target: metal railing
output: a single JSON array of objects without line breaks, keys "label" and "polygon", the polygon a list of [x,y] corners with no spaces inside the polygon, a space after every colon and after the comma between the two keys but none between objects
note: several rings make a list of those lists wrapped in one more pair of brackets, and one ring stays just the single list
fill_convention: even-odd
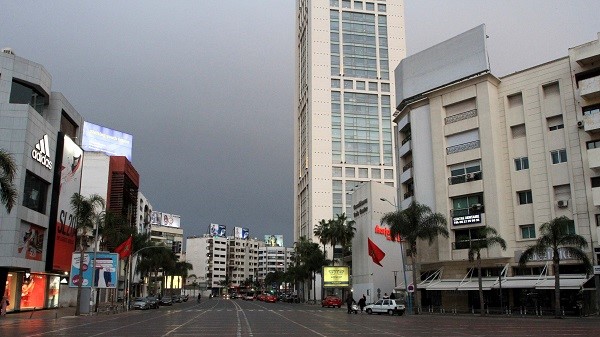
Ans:
[{"label": "metal railing", "polygon": [[404,172],[413,167],[413,163],[412,161],[403,166],[402,171],[403,172]]},{"label": "metal railing", "polygon": [[452,154],[469,150],[479,148],[480,146],[480,142],[480,140],[473,141],[453,146],[447,147],[447,154]]},{"label": "metal railing", "polygon": [[470,118],[476,117],[478,113],[477,114],[477,109],[473,109],[465,112],[446,117],[445,120],[445,124],[449,124],[463,120]]},{"label": "metal railing", "polygon": [[483,172],[479,171],[478,172],[474,172],[468,173],[462,175],[452,176],[448,178],[449,185],[452,185],[459,184],[471,181],[481,180],[482,178],[482,173]]}]

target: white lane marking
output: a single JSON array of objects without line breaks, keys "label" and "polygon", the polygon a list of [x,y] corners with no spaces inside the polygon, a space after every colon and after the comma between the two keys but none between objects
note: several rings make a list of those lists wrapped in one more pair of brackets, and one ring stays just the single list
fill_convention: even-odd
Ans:
[{"label": "white lane marking", "polygon": [[246,315],[245,312],[238,303],[233,302],[235,307],[237,308],[236,315],[237,313],[238,321],[238,337],[242,336],[241,335],[241,326],[240,317],[239,319],[240,311],[243,316],[244,316],[244,320],[246,324],[247,330],[248,328],[248,333],[250,337],[253,337],[253,333]]}]

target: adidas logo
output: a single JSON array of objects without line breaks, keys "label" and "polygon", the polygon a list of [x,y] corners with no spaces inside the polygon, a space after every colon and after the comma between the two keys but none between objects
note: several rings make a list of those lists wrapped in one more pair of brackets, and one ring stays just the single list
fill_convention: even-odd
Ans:
[{"label": "adidas logo", "polygon": [[32,158],[37,161],[50,170],[52,170],[53,164],[50,158],[50,149],[48,139],[48,135],[44,135],[35,146],[31,153]]}]

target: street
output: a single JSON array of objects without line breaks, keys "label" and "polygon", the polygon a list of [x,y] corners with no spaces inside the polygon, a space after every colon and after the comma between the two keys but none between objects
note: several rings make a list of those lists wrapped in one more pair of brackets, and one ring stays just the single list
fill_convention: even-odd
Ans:
[{"label": "street", "polygon": [[200,304],[192,301],[158,309],[109,315],[51,318],[32,318],[14,319],[8,318],[0,319],[0,336],[229,336],[428,336],[522,336],[596,336],[600,321],[599,317],[556,319],[547,317],[541,318],[503,317],[499,316],[481,317],[474,315],[437,315],[399,316],[356,314],[347,314],[345,308],[322,308],[318,305],[252,302],[221,299],[204,299]]}]

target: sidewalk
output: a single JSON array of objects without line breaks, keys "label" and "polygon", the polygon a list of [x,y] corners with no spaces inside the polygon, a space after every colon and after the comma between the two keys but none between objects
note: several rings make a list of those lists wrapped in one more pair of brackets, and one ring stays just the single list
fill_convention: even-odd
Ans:
[{"label": "sidewalk", "polygon": [[9,313],[5,316],[0,318],[0,325],[8,324],[17,321],[33,319],[56,319],[66,317],[75,317],[75,307],[61,307],[61,308],[24,311]]}]

